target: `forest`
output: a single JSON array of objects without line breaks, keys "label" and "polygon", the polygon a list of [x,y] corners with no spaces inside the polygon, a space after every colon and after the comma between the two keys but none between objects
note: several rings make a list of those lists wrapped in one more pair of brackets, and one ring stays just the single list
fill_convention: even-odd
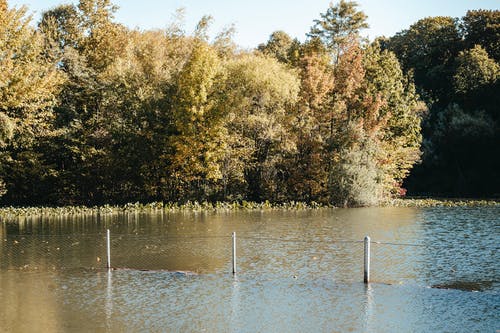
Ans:
[{"label": "forest", "polygon": [[114,20],[115,7],[110,0],[80,0],[77,5],[61,5],[44,12],[39,22],[33,23],[25,8],[11,8],[6,0],[0,0],[0,205],[8,206],[121,204],[131,202],[243,201],[272,202],[302,201],[341,206],[374,206],[389,198],[411,195],[491,197],[500,193],[499,107],[500,103],[500,11],[470,10],[461,18],[427,17],[391,37],[380,37],[371,42],[360,36],[368,19],[356,2],[342,0],[329,6],[312,24],[304,42],[291,38],[286,32],[277,31],[253,50],[242,50],[232,41],[233,29],[221,30],[214,39],[208,35],[212,17],[201,17],[195,31],[188,33],[182,23],[183,11],[179,9],[168,28],[153,30],[130,29]]}]

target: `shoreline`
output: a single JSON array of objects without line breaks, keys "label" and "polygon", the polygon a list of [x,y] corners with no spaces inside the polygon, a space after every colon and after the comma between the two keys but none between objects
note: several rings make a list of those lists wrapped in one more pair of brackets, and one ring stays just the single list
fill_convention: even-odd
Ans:
[{"label": "shoreline", "polygon": [[[217,212],[240,211],[285,210],[297,210],[332,209],[339,208],[332,205],[327,205],[314,202],[309,203],[292,201],[283,203],[272,203],[267,201],[259,203],[246,201],[236,202],[199,202],[195,201],[182,204],[175,203],[152,202],[147,204],[137,203],[130,203],[123,205],[81,206],[45,207],[0,207],[0,219],[17,217],[70,215],[71,216],[97,214],[102,215],[122,213],[171,212]],[[493,206],[500,205],[500,199],[475,199],[453,198],[425,198],[417,197],[415,198],[391,199],[372,207],[414,207],[418,208],[433,207],[472,207]]]}]

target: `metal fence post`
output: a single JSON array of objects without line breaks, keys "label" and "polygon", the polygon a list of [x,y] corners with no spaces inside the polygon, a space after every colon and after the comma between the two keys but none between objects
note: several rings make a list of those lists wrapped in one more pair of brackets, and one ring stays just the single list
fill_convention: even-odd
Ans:
[{"label": "metal fence post", "polygon": [[107,269],[110,270],[111,268],[110,248],[110,231],[111,230],[107,229],[107,238],[106,236],[107,242]]},{"label": "metal fence post", "polygon": [[235,274],[236,274],[236,232],[233,232],[232,235],[232,273]]},{"label": "metal fence post", "polygon": [[370,277],[370,238],[369,236],[365,236],[364,241],[364,282],[365,284],[369,283]]}]

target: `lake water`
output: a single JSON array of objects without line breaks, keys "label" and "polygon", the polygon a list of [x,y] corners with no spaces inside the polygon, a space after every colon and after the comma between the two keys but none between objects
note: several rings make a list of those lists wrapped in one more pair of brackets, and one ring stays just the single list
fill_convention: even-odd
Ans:
[{"label": "lake water", "polygon": [[[500,206],[473,208],[387,208],[325,209],[305,211],[263,211],[215,213],[164,213],[24,219],[16,222],[4,221],[0,224],[0,332],[424,332],[498,332],[500,328]],[[363,237],[371,236],[372,242],[371,284],[363,284]],[[237,275],[231,275],[231,234],[237,233]],[[111,263],[115,270],[106,271],[106,231],[111,230]]]}]

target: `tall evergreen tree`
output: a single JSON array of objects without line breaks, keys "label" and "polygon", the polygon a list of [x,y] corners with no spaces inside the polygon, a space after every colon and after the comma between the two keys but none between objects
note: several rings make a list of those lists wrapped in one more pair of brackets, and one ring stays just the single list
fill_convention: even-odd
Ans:
[{"label": "tall evergreen tree", "polygon": [[367,15],[357,9],[358,5],[355,1],[349,1],[341,0],[337,5],[330,3],[329,7],[326,12],[320,14],[320,19],[314,20],[314,24],[307,36],[310,38],[318,38],[333,52],[335,61],[337,61],[343,46],[351,40],[353,35],[358,35],[361,30],[369,27],[367,21]]}]

